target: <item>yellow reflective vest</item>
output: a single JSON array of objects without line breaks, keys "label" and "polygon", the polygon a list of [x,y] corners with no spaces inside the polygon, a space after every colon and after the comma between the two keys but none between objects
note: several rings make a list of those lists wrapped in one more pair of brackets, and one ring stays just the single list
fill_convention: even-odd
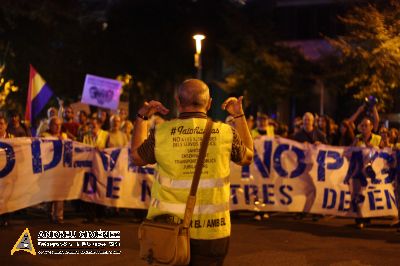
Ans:
[{"label": "yellow reflective vest", "polygon": [[[270,125],[268,125],[266,129],[266,136],[273,137],[274,137],[274,126]],[[260,133],[259,133],[257,128],[254,129],[250,131],[252,132],[250,132],[253,139],[257,138],[257,137],[261,136]]]},{"label": "yellow reflective vest", "polygon": [[[155,178],[151,192],[151,201],[147,217],[149,219],[165,214],[173,215],[183,220],[186,203],[189,193],[205,125],[207,120],[200,118],[190,118],[188,119],[177,119],[157,125],[155,131],[155,156],[157,161]],[[190,226],[190,237],[194,239],[217,239],[229,236],[231,230],[229,209],[230,195],[229,168],[233,137],[232,129],[229,125],[219,122],[214,122],[205,161],[196,195],[196,204]]]},{"label": "yellow reflective vest", "polygon": [[[47,132],[44,132],[39,136],[44,137],[54,137],[51,133]],[[67,134],[63,132],[61,132],[61,139],[66,140],[68,139]]]},{"label": "yellow reflective vest", "polygon": [[[370,142],[374,147],[379,148],[379,145],[381,141],[381,136],[376,134],[371,133],[372,136]],[[357,147],[364,147],[366,146],[364,141],[360,140],[360,139],[362,135],[360,134],[359,133],[356,137],[358,140],[356,144]]]},{"label": "yellow reflective vest", "polygon": [[83,143],[99,149],[105,149],[108,136],[108,132],[101,129],[99,129],[98,133],[97,131],[97,136],[95,136],[90,132],[89,132],[83,136]]}]

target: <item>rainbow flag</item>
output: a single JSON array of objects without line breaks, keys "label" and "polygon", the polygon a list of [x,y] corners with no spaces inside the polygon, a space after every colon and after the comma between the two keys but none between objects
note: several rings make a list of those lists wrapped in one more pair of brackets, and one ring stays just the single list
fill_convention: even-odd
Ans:
[{"label": "rainbow flag", "polygon": [[25,116],[25,120],[30,122],[31,124],[50,99],[53,94],[53,92],[44,80],[36,70],[30,64],[30,73],[28,93],[27,99]]}]

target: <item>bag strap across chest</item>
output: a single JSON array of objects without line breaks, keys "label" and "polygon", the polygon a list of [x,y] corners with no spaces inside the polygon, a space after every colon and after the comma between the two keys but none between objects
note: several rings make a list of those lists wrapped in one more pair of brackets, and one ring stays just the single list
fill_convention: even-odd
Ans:
[{"label": "bag strap across chest", "polygon": [[193,178],[189,195],[186,204],[185,212],[184,217],[182,224],[184,228],[188,228],[190,224],[191,218],[193,214],[196,200],[196,195],[199,182],[203,167],[206,154],[211,133],[212,126],[213,124],[212,120],[208,117],[203,137],[201,144],[198,158],[196,164]]}]

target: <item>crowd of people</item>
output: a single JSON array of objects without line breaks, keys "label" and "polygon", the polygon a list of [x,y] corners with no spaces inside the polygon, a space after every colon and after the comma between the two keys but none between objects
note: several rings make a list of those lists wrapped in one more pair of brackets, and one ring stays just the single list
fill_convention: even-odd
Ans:
[{"label": "crowd of people", "polygon": [[[39,125],[34,134],[39,137],[54,137],[63,140],[73,140],[87,144],[98,149],[125,147],[130,143],[131,133],[133,129],[133,124],[128,118],[128,113],[126,109],[122,108],[112,115],[106,110],[100,108],[96,111],[90,114],[81,109],[76,115],[71,105],[64,105],[60,99],[58,108],[54,107],[50,107],[47,111],[47,117],[41,120]],[[23,120],[21,114],[14,110],[7,112],[0,112],[0,138],[32,137],[32,131]],[[63,223],[64,217],[64,201],[56,201],[48,204],[47,207],[50,221],[54,223]],[[84,205],[85,211],[87,217],[86,222],[92,222],[96,219],[101,219],[104,215],[104,207],[98,205],[82,203],[77,204]],[[4,214],[0,216],[0,226],[8,226],[10,214]],[[163,121],[159,116],[150,126],[152,126]]]},{"label": "crowd of people", "polygon": [[[400,145],[398,142],[398,129],[394,127],[390,128],[386,127],[385,123],[380,123],[380,118],[375,105],[369,109],[367,105],[361,105],[353,115],[337,124],[332,118],[327,115],[318,115],[307,112],[301,117],[295,117],[292,122],[290,131],[289,126],[270,118],[266,114],[258,113],[255,119],[252,115],[247,116],[247,121],[252,135],[255,139],[261,136],[278,136],[295,140],[301,142],[307,142],[313,144],[324,144],[336,146],[359,146],[370,147],[374,146],[379,148],[390,147],[394,148]],[[231,123],[229,116],[225,122]]]},{"label": "crowd of people", "polygon": [[[247,120],[253,139],[257,139],[261,136],[279,136],[287,138],[303,143],[308,143],[317,145],[322,144],[337,146],[352,146],[356,147],[385,148],[387,147],[395,149],[400,148],[398,129],[394,127],[388,128],[386,123],[381,123],[379,114],[375,105],[362,104],[356,112],[346,119],[337,124],[333,119],[326,115],[317,115],[307,112],[301,117],[293,118],[292,129],[289,133],[287,125],[279,123],[262,113],[258,113],[256,118],[248,115]],[[353,188],[353,192],[352,198],[356,199],[361,190],[362,185],[360,179],[354,179],[352,184]],[[362,229],[372,222],[370,218],[355,218],[357,228]],[[261,220],[270,218],[267,212],[257,212],[254,217],[255,220]],[[228,124],[234,122],[229,116],[226,121]],[[295,217],[302,219],[306,214],[299,214]],[[319,219],[318,215],[312,215],[314,221]],[[399,224],[397,220],[393,222],[398,226]],[[364,171],[369,171],[366,166]]]},{"label": "crowd of people", "polygon": [[[257,112],[257,116],[246,115],[247,124],[253,140],[263,136],[278,136],[312,144],[323,144],[343,146],[374,147],[378,148],[389,147],[395,148],[400,147],[398,141],[398,130],[394,128],[388,128],[381,124],[378,112],[375,106],[370,106],[363,104],[348,118],[337,124],[333,119],[326,115],[317,115],[307,112],[301,117],[294,118],[292,124],[289,126],[270,118],[267,114]],[[84,143],[100,149],[129,146],[134,125],[134,121],[129,121],[127,109],[122,108],[112,115],[107,110],[99,109],[91,114],[81,110],[76,115],[71,105],[64,106],[63,101],[59,100],[59,108],[51,107],[47,110],[47,117],[41,120],[36,132],[36,136],[45,137],[56,137],[60,139],[68,139]],[[6,114],[0,114],[0,138],[31,137],[31,129],[26,126],[21,115],[15,111],[11,111]],[[50,220],[55,223],[63,223],[64,205],[63,201],[51,202],[48,207]],[[104,207],[97,205],[85,204],[87,217],[86,221],[90,222],[104,218]],[[154,115],[150,118],[149,129],[164,121],[160,116]],[[270,218],[267,212],[257,212],[254,218],[260,220]],[[362,228],[370,221],[366,219],[357,219],[357,227]],[[0,225],[8,225],[8,215],[1,215],[0,220]],[[235,120],[232,116],[227,116],[226,123],[234,126]]]},{"label": "crowd of people", "polygon": [[[81,110],[76,116],[73,108],[59,100],[59,108],[52,107],[48,109],[47,117],[41,121],[34,135],[81,142],[101,150],[107,148],[130,147],[132,160],[138,166],[157,163],[157,177],[154,181],[151,191],[151,201],[146,219],[164,223],[182,223],[179,221],[191,219],[203,225],[207,221],[217,221],[219,226],[210,228],[199,226],[189,227],[189,221],[185,226],[186,230],[190,230],[190,265],[222,265],[229,246],[231,226],[230,221],[230,190],[229,175],[230,161],[243,166],[250,165],[254,155],[254,140],[264,136],[289,138],[302,143],[379,148],[390,147],[399,148],[397,128],[388,128],[382,123],[375,105],[365,104],[359,107],[356,112],[339,124],[326,115],[317,115],[307,112],[301,117],[296,117],[290,127],[271,119],[267,114],[257,113],[256,117],[244,113],[242,103],[243,97],[229,97],[221,106],[228,114],[226,123],[210,121],[206,112],[212,107],[208,86],[200,80],[185,80],[179,87],[176,99],[179,115],[176,119],[166,122],[156,114],[166,115],[170,111],[159,101],[147,101],[138,111],[136,121],[130,122],[126,108],[112,114],[101,108],[90,114]],[[198,168],[203,169],[203,164],[196,165],[196,173],[204,180],[192,188],[193,173],[184,170],[193,165],[177,164],[176,159],[186,155],[189,149],[183,145],[173,145],[174,141],[172,131],[179,127],[208,129],[214,140],[208,146],[209,156],[215,156],[207,164],[207,171],[198,173]],[[12,110],[7,116],[0,113],[0,138],[31,137],[31,130],[22,121],[21,114]],[[98,204],[77,201],[76,210],[82,209],[86,218],[85,223],[102,222],[107,213],[118,213],[119,209],[106,207]],[[64,200],[45,203],[49,221],[61,225],[64,220]],[[351,200],[359,198],[362,185],[360,179],[353,179]],[[358,218],[354,220],[358,228],[362,229],[370,223],[369,218]],[[269,214],[263,210],[254,213],[256,221],[269,218]],[[9,225],[10,213],[0,215],[0,226]],[[194,206],[192,190],[197,199],[198,209],[185,212]],[[303,219],[306,214],[298,213],[295,218]],[[193,131],[189,136],[197,138],[198,131]],[[313,215],[313,220],[318,220],[319,216]],[[152,259],[151,248],[148,255]],[[188,201],[189,190],[191,196]]]}]

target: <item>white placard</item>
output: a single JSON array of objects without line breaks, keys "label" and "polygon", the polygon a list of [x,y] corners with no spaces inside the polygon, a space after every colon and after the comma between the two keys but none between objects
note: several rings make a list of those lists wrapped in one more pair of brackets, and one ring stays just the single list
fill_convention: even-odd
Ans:
[{"label": "white placard", "polygon": [[118,108],[122,84],[120,81],[113,79],[105,78],[87,74],[85,80],[81,102],[96,106],[113,110],[115,110]]}]

